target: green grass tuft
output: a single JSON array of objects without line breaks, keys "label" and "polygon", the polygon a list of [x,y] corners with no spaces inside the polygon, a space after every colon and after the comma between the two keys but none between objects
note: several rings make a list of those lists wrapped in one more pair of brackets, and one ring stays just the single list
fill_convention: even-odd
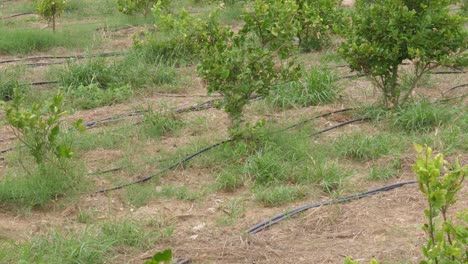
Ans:
[{"label": "green grass tuft", "polygon": [[448,107],[432,103],[426,100],[421,100],[407,105],[397,110],[394,117],[391,126],[403,131],[412,132],[426,132],[434,130],[434,129],[450,122],[459,112],[459,108],[455,107]]},{"label": "green grass tuft", "polygon": [[334,148],[337,153],[342,156],[345,157],[360,161],[369,160],[374,160],[384,155],[390,154],[392,151],[396,151],[399,149],[395,147],[398,143],[397,139],[387,134],[380,134],[372,136],[367,136],[362,133],[353,133],[350,135],[344,136],[340,136],[334,143]]},{"label": "green grass tuft", "polygon": [[10,173],[6,175],[0,183],[0,203],[10,206],[13,205],[25,208],[41,207],[44,206],[51,200],[61,196],[69,196],[81,189],[87,184],[82,167],[77,164],[73,164],[61,165],[68,167],[65,171],[51,164],[46,164],[28,174],[24,172],[16,174]]},{"label": "green grass tuft", "polygon": [[303,186],[287,185],[277,185],[279,186],[261,187],[257,187],[252,190],[257,200],[265,206],[272,207],[281,205],[298,200],[306,196],[305,188]]},{"label": "green grass tuft", "polygon": [[341,89],[337,83],[337,76],[329,69],[322,67],[313,68],[309,73],[307,73],[303,82],[293,82],[279,87],[272,92],[268,99],[273,106],[282,109],[287,109],[300,107],[304,107],[334,102],[338,97]]},{"label": "green grass tuft", "polygon": [[54,34],[54,33],[48,30],[43,31],[35,29],[26,29],[16,30],[4,28],[0,26],[0,50],[0,54],[16,55],[21,54],[26,54],[34,52],[39,52],[48,51],[55,47],[72,48],[83,48],[91,44],[92,39],[92,35],[82,30],[77,30],[72,32],[64,31],[59,31]]},{"label": "green grass tuft", "polygon": [[402,165],[400,160],[399,159],[395,159],[387,163],[381,164],[379,164],[373,163],[370,169],[369,176],[370,180],[388,180],[397,176],[398,176],[402,168]]}]

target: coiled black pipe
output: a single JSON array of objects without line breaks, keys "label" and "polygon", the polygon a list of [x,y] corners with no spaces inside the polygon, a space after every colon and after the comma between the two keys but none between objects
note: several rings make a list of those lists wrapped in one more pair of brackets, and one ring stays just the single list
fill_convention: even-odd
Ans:
[{"label": "coiled black pipe", "polygon": [[292,210],[277,215],[265,221],[259,223],[249,228],[247,231],[248,234],[254,234],[261,231],[290,217],[299,213],[310,209],[328,205],[336,203],[342,203],[363,198],[382,192],[387,191],[404,186],[405,185],[417,183],[417,180],[412,180],[393,184],[370,190],[365,192],[354,194],[349,196],[336,199],[313,203],[313,204],[302,206]]}]

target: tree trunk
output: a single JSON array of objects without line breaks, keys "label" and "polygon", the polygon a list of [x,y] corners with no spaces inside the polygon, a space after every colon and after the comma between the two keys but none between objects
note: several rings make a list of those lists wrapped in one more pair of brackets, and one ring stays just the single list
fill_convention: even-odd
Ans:
[{"label": "tree trunk", "polygon": [[400,92],[398,86],[398,65],[395,65],[392,67],[392,71],[388,81],[384,85],[386,86],[384,95],[385,97],[385,104],[387,108],[391,109],[397,107],[399,102]]}]

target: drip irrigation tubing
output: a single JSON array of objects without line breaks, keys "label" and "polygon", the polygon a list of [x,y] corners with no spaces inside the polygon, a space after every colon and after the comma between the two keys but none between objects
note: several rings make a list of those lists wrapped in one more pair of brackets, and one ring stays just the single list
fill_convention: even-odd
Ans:
[{"label": "drip irrigation tubing", "polygon": [[320,131],[314,133],[310,136],[315,136],[329,131],[334,129],[339,128],[343,126],[357,122],[368,120],[370,120],[370,118],[366,118],[368,117],[364,118],[359,118],[344,122],[340,123],[336,125]]},{"label": "drip irrigation tubing", "polygon": [[468,84],[461,84],[463,85],[459,85],[448,89],[442,92],[442,94],[445,94],[451,91],[455,90],[459,88],[466,87],[468,86]]},{"label": "drip irrigation tubing", "polygon": [[29,84],[32,86],[39,86],[51,84],[56,84],[61,82],[57,81],[43,81],[41,82],[34,82]]},{"label": "drip irrigation tubing", "polygon": [[[106,189],[102,189],[95,192],[96,193],[103,193],[116,190],[122,189],[129,186],[145,182],[155,177],[163,174],[183,164],[197,156],[214,148],[223,145],[227,143],[235,141],[239,139],[229,139],[214,144],[204,148],[201,150],[187,156],[167,168],[162,170],[157,173],[137,180],[126,184]],[[368,118],[360,118],[345,122],[344,122],[332,127],[323,130],[315,133],[312,135],[315,136],[321,134],[340,127],[356,122],[365,120]],[[292,126],[287,129],[293,128],[297,126]],[[325,115],[320,115],[316,118],[323,116]],[[298,124],[305,123],[303,121]],[[285,131],[285,129],[279,131]],[[339,112],[341,111],[336,111]]]},{"label": "drip irrigation tubing", "polygon": [[461,71],[438,71],[436,72],[429,72],[430,74],[437,75],[455,74],[462,74],[467,72]]},{"label": "drip irrigation tubing", "polygon": [[35,14],[32,12],[27,12],[25,13],[20,13],[4,17],[0,18],[0,20],[4,20],[17,17],[29,15]]},{"label": "drip irrigation tubing", "polygon": [[[84,124],[89,130],[89,128],[93,128],[100,124],[104,124],[118,121],[126,119],[130,117],[143,115],[145,113],[150,112],[147,110],[138,110],[123,114],[117,115],[92,121],[87,122]],[[177,109],[174,112],[178,114],[181,113],[191,112],[195,111],[199,111],[209,109],[214,107],[214,102],[218,101],[216,100],[211,100],[198,104],[194,106],[184,107]]]},{"label": "drip irrigation tubing", "polygon": [[199,155],[212,149],[230,142],[234,142],[234,139],[230,139],[228,140],[222,141],[204,148],[186,157],[170,166],[165,169],[162,170],[155,174],[147,176],[132,182],[122,185],[106,189],[102,189],[95,192],[96,194],[99,193],[104,193],[116,190],[122,189],[129,186],[145,182],[155,177],[163,174],[168,171],[172,170]]},{"label": "drip irrigation tubing", "polygon": [[347,108],[343,109],[326,113],[310,118],[293,125],[287,127],[276,132],[277,133],[285,131],[296,127],[301,126],[313,120],[330,115],[337,113],[345,112],[353,110],[355,110],[355,108]]},{"label": "drip irrigation tubing", "polygon": [[248,234],[254,234],[264,230],[269,227],[276,224],[297,214],[310,209],[338,203],[343,203],[377,194],[378,193],[387,191],[404,186],[404,185],[413,184],[419,182],[416,180],[412,180],[393,184],[374,189],[364,192],[355,194],[345,197],[319,202],[314,203],[309,205],[302,206],[292,210],[277,215],[265,221],[259,223],[249,228],[247,231]]},{"label": "drip irrigation tubing", "polygon": [[46,56],[30,57],[15,59],[6,60],[0,61],[0,64],[12,63],[24,61],[33,61],[49,59],[82,59],[94,57],[105,57],[120,56],[124,54],[126,54],[122,52],[102,52],[104,53],[99,53],[88,55],[83,55],[79,54],[75,55],[59,56]]},{"label": "drip irrigation tubing", "polygon": [[[335,111],[325,113],[308,119],[296,124],[277,131],[272,133],[274,134],[282,132],[302,125],[315,119],[316,119],[338,113],[354,110],[353,108],[346,108],[348,109],[343,109]],[[121,167],[117,167],[105,170],[99,171],[97,171],[89,173],[91,175],[98,175],[119,171],[125,168],[127,166],[123,166]],[[160,162],[169,159],[165,159],[164,160],[160,160],[157,162]],[[136,125],[140,123],[141,122],[134,124],[132,125]],[[346,124],[342,124],[341,126],[345,125]]]}]

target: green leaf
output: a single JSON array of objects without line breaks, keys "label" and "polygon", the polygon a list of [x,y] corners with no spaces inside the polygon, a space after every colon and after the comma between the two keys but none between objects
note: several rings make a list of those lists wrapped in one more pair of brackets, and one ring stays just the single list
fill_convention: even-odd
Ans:
[{"label": "green leaf", "polygon": [[168,262],[172,261],[172,250],[170,249],[166,249],[166,250],[156,253],[150,261],[145,262],[145,264],[157,264],[161,263]]}]

